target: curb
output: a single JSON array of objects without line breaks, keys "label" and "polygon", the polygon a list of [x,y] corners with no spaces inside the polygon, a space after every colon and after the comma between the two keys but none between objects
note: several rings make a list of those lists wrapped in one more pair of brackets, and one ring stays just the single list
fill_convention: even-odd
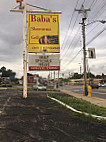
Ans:
[{"label": "curb", "polygon": [[77,113],[83,114],[87,116],[91,116],[100,120],[101,119],[102,119],[106,120],[106,117],[100,116],[95,115],[83,112],[77,110],[62,102],[57,99],[51,97],[47,95],[47,97],[55,101],[69,109]]},{"label": "curb", "polygon": [[6,90],[8,88],[0,87],[0,90]]},{"label": "curb", "polygon": [[[75,93],[71,91],[64,90],[60,90],[60,92],[62,92],[72,96],[78,98],[85,100],[91,103],[99,106],[102,107],[106,108],[106,105],[103,104],[106,104],[106,99],[99,98],[91,96],[91,97],[84,96],[81,94]],[[96,101],[96,102],[95,103],[95,101]]]}]

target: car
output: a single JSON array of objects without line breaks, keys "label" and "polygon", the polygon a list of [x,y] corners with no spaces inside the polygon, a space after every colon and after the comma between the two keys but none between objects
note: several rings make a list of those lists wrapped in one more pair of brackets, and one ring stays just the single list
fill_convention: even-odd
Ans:
[{"label": "car", "polygon": [[63,83],[59,83],[59,86],[63,86]]},{"label": "car", "polygon": [[97,84],[91,84],[92,89],[97,88],[98,90],[99,86],[98,84]]},{"label": "car", "polygon": [[99,87],[105,87],[106,85],[106,83],[98,83]]},{"label": "car", "polygon": [[33,89],[36,90],[45,90],[46,92],[47,88],[47,87],[41,84],[35,84],[34,86],[33,84]]}]

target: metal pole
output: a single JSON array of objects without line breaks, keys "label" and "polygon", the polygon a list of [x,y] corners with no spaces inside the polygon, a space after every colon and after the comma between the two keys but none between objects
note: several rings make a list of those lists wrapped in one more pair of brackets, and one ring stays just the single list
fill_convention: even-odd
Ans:
[{"label": "metal pole", "polygon": [[80,75],[81,73],[81,64],[80,66]]},{"label": "metal pole", "polygon": [[52,71],[51,73],[51,81],[52,79]]},{"label": "metal pole", "polygon": [[58,71],[58,87],[59,85],[59,75],[60,71]]},{"label": "metal pole", "polygon": [[86,52],[85,39],[85,18],[82,18],[82,28],[83,42],[83,59],[84,73],[84,95],[86,95],[87,87],[87,83],[86,78],[87,80],[86,69]]},{"label": "metal pole", "polygon": [[54,87],[55,85],[55,70],[54,72]]},{"label": "metal pole", "polygon": [[27,98],[27,39],[26,26],[27,26],[26,23],[26,3],[23,3],[23,7],[24,5],[23,10],[23,98]]},{"label": "metal pole", "polygon": [[80,67],[80,75],[81,73],[81,63],[79,63]]},{"label": "metal pole", "polygon": [[54,81],[55,79],[55,70],[54,72]]}]

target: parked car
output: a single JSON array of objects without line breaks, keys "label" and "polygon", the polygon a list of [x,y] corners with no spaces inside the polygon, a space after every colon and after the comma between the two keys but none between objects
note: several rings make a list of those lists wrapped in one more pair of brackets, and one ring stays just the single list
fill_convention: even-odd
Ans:
[{"label": "parked car", "polygon": [[99,87],[105,87],[106,85],[106,83],[98,83]]},{"label": "parked car", "polygon": [[63,83],[59,83],[59,86],[63,86]]},{"label": "parked car", "polygon": [[98,90],[99,86],[98,84],[97,84],[91,84],[92,89],[97,88]]},{"label": "parked car", "polygon": [[35,84],[34,86],[33,84],[33,89],[36,90],[47,90],[47,87],[41,84]]}]

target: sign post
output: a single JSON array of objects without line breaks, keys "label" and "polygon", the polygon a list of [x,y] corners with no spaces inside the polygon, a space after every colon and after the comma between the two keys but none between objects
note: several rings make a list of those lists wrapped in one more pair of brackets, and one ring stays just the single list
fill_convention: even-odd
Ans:
[{"label": "sign post", "polygon": [[22,5],[22,1],[24,0],[17,0],[18,3],[20,3],[19,8],[20,9],[13,9],[9,11],[12,12],[22,12],[23,14],[23,98],[27,98],[27,39],[26,26],[27,28],[26,23],[27,25],[26,20],[26,11],[27,13],[26,7],[26,3],[23,3]]},{"label": "sign post", "polygon": [[23,9],[23,98],[27,98],[27,39],[26,34],[27,36],[26,29],[26,3],[23,3],[24,8]]},{"label": "sign post", "polygon": [[[26,13],[30,13],[30,15],[33,15],[32,20],[32,22],[35,22],[36,20],[36,16],[35,18],[36,14],[34,13],[38,13],[37,21],[41,20],[42,22],[42,20],[47,22],[48,20],[48,24],[51,19],[54,24],[57,23],[56,28],[58,24],[58,17],[56,14],[61,14],[61,11],[50,11],[38,10],[40,11],[36,10],[27,10],[26,7],[26,3],[21,3],[24,1],[22,0],[15,0],[20,4],[18,9],[11,9],[10,12],[22,12],[23,14],[23,98],[27,98],[27,33],[26,28],[27,30],[27,24]],[[29,49],[30,51],[28,52],[33,53],[31,52],[35,53],[39,52],[40,53],[49,52],[50,54],[51,50],[51,49],[48,48],[52,48],[53,52],[52,50],[53,53],[58,53],[60,52],[59,37],[59,32],[57,31],[58,32],[54,34],[56,35],[52,35],[50,34],[52,36],[45,35],[47,36],[41,37],[39,40],[39,44],[41,45],[40,47],[40,51],[38,48],[38,52],[36,48],[31,45],[29,46],[31,46],[31,50]],[[34,37],[33,31],[31,34],[33,34],[31,38],[32,42],[31,40],[32,44],[34,41],[33,37],[34,38],[36,39],[38,37]],[[42,45],[41,41],[43,40],[44,41],[45,39],[45,43],[44,48],[41,47]],[[43,14],[52,14],[50,15],[54,14],[54,16],[48,16],[50,17],[46,16],[46,15],[42,17]],[[51,28],[51,29],[50,28],[46,28],[45,30],[49,31],[50,29],[51,30],[53,26],[54,26],[53,24]],[[55,43],[49,47],[50,46],[46,44],[51,44],[50,41]],[[36,29],[34,30],[35,26],[34,29],[32,26],[32,30],[34,31],[38,30],[39,31],[40,29]],[[41,13],[41,15],[39,18],[39,14]],[[44,30],[44,28],[40,30],[42,31]],[[57,19],[54,18],[56,18],[57,16]],[[53,49],[55,48],[56,50]],[[32,13],[34,14],[31,14]],[[35,41],[36,43],[36,40]]]}]

